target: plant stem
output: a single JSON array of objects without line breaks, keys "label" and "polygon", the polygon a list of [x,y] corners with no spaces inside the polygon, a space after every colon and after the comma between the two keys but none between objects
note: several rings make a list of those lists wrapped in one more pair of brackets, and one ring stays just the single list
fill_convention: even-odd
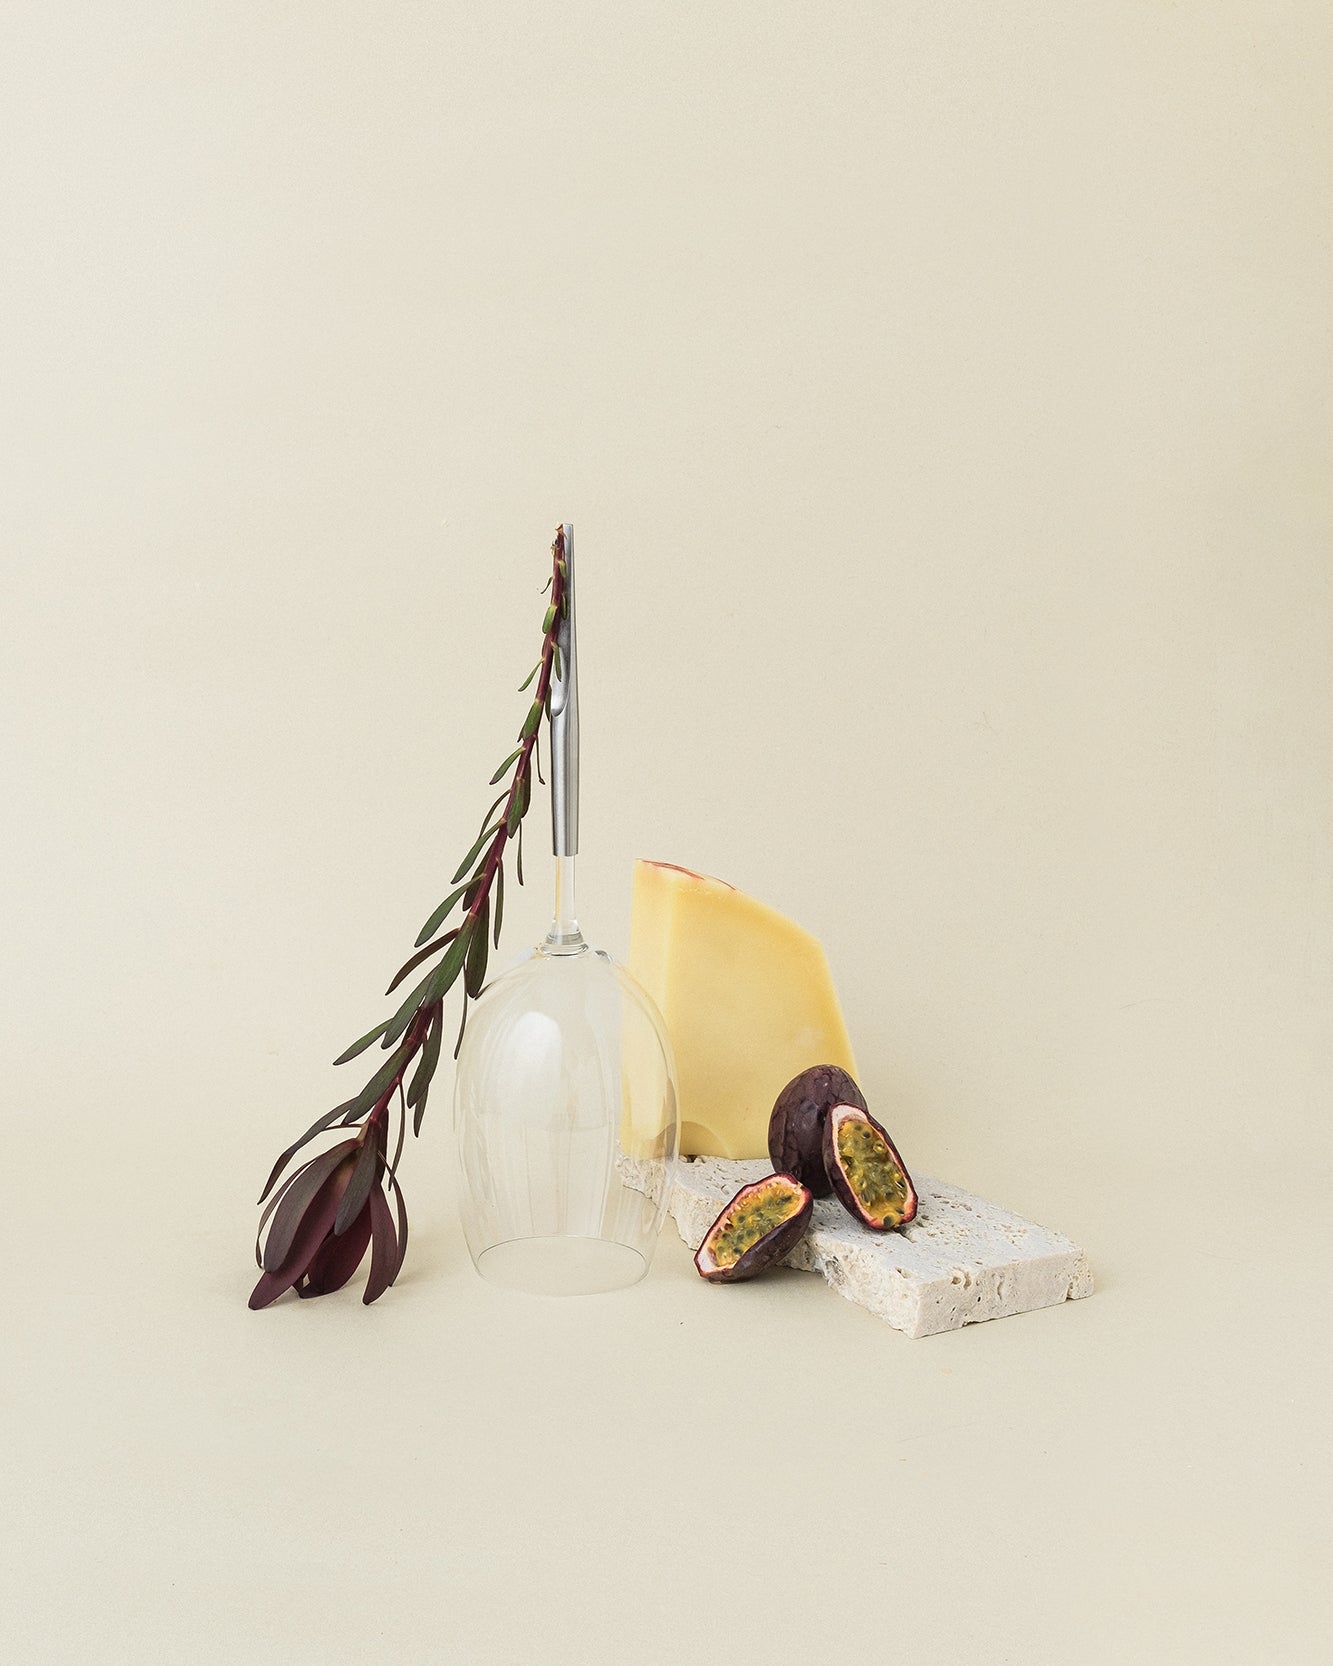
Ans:
[{"label": "plant stem", "polygon": [[[510,836],[511,813],[521,793],[531,802],[530,771],[541,728],[539,723],[522,739],[509,791],[505,797],[500,825],[490,844],[475,892],[465,916],[465,925],[474,929],[485,909]],[[552,623],[546,632],[533,704],[546,708],[553,673],[557,634],[564,609],[564,535],[561,527],[553,544]],[[388,1107],[424,1043],[435,1007],[442,1007],[442,1001],[416,1011],[401,1042],[406,1052],[400,1069],[373,1107],[366,1122],[387,1122]],[[570,904],[572,910],[572,870],[571,874]]]},{"label": "plant stem", "polygon": [[[520,791],[530,792],[529,772],[540,729],[539,723],[522,742],[500,826],[489,848],[480,884],[465,917],[474,923],[486,903],[509,836],[510,813]],[[553,545],[552,608],[556,617],[547,633],[540,662],[541,667],[533,701],[544,708],[549,696],[558,628],[563,612],[565,583],[563,574],[564,538],[562,526]]]}]

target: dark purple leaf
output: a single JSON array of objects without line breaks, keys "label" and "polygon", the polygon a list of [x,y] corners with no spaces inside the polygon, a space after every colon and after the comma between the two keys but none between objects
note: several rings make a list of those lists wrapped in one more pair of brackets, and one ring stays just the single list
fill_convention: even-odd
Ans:
[{"label": "dark purple leaf", "polygon": [[330,1230],[337,1209],[340,1193],[336,1174],[328,1178],[306,1211],[286,1258],[281,1265],[263,1274],[251,1294],[249,1304],[252,1309],[263,1308],[297,1281],[307,1267]]},{"label": "dark purple leaf", "polygon": [[364,1207],[372,1185],[377,1180],[381,1162],[380,1145],[372,1124],[368,1126],[362,1137],[362,1143],[336,1215],[333,1230],[335,1236],[343,1235]]},{"label": "dark purple leaf", "polygon": [[371,1235],[371,1222],[369,1210],[363,1209],[343,1236],[327,1237],[311,1261],[307,1281],[297,1286],[299,1296],[308,1297],[330,1293],[343,1287],[353,1275],[363,1260]]},{"label": "dark purple leaf", "polygon": [[290,1158],[313,1138],[331,1126],[337,1119],[356,1108],[360,1098],[347,1101],[325,1113],[312,1124],[301,1137],[285,1150],[275,1164],[258,1202],[262,1203]]},{"label": "dark purple leaf", "polygon": [[259,1310],[265,1307],[290,1287],[294,1281],[290,1278],[283,1279],[282,1275],[264,1272],[260,1277],[250,1295],[248,1305],[251,1310]]},{"label": "dark purple leaf", "polygon": [[387,1289],[397,1272],[398,1251],[393,1222],[387,1201],[378,1186],[370,1194],[370,1209],[372,1254],[371,1269],[363,1297],[363,1304],[370,1305]]},{"label": "dark purple leaf", "polygon": [[263,1266],[269,1272],[277,1271],[289,1255],[310,1205],[324,1184],[356,1147],[356,1141],[348,1139],[324,1152],[306,1167],[286,1193],[274,1217],[264,1249]]},{"label": "dark purple leaf", "polygon": [[398,1220],[398,1262],[394,1277],[400,1272],[405,1258],[408,1241],[408,1220],[404,1197],[400,1186],[395,1177],[391,1176],[390,1183],[395,1196]]},{"label": "dark purple leaf", "polygon": [[299,1166],[275,1192],[264,1209],[257,1227],[255,1243],[255,1251],[256,1265],[262,1268],[263,1264],[260,1246],[260,1242],[265,1224],[295,1179],[308,1168],[311,1164],[319,1159],[315,1155]]}]

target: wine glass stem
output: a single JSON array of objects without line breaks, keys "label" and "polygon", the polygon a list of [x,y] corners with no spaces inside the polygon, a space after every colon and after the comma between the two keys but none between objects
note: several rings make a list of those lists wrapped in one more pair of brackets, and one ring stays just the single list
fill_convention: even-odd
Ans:
[{"label": "wine glass stem", "polygon": [[576,914],[575,871],[576,858],[572,856],[556,856],[555,914],[552,929],[553,939],[561,942],[575,939],[580,935]]}]

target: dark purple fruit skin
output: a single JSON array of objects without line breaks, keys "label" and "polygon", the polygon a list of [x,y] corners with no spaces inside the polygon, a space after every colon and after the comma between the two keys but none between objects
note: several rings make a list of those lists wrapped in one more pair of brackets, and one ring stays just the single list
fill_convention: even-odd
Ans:
[{"label": "dark purple fruit skin", "polygon": [[[705,1280],[716,1283],[744,1282],[756,1276],[793,1248],[803,1236],[811,1218],[813,1201],[810,1190],[788,1172],[766,1177],[741,1188],[725,1206],[706,1234],[694,1258],[696,1268]],[[774,1178],[782,1178],[795,1183],[806,1196],[798,1211],[759,1240],[729,1267],[704,1269],[701,1259],[720,1223],[737,1200],[746,1192],[765,1186]]]},{"label": "dark purple fruit skin", "polygon": [[827,1173],[832,1183],[832,1189],[848,1213],[872,1231],[887,1232],[909,1224],[917,1212],[918,1200],[914,1184],[895,1146],[885,1130],[863,1106],[855,1106],[863,1113],[865,1119],[883,1138],[903,1175],[908,1191],[908,1203],[903,1219],[897,1223],[878,1223],[869,1218],[862,1210],[837,1158],[834,1134],[834,1120],[830,1115],[825,1118],[823,1138],[823,1156]]},{"label": "dark purple fruit skin", "polygon": [[823,1154],[823,1134],[829,1108],[844,1103],[866,1110],[867,1104],[854,1079],[843,1068],[833,1065],[815,1065],[799,1073],[780,1091],[771,1113],[768,1134],[768,1151],[776,1171],[790,1173],[808,1188],[816,1199],[828,1196],[831,1190]]}]

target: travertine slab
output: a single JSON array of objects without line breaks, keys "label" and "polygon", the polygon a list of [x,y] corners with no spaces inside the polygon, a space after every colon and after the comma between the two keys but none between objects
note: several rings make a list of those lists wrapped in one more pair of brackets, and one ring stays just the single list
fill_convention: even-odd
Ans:
[{"label": "travertine slab", "polygon": [[[815,1201],[808,1232],[782,1264],[818,1272],[845,1298],[865,1307],[911,1337],[920,1337],[1085,1296],[1094,1288],[1085,1254],[1070,1240],[946,1182],[915,1175],[920,1207],[908,1227],[884,1234],[872,1233],[852,1220],[835,1197]],[[765,1160],[682,1159],[669,1207],[684,1241],[695,1250],[725,1203],[744,1185],[772,1171]]]}]

